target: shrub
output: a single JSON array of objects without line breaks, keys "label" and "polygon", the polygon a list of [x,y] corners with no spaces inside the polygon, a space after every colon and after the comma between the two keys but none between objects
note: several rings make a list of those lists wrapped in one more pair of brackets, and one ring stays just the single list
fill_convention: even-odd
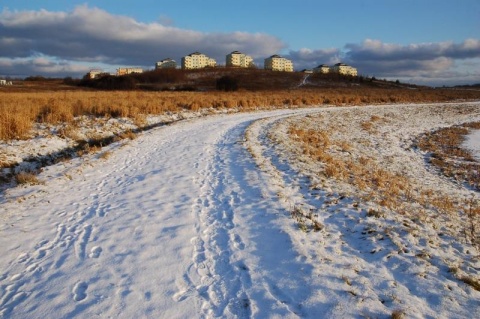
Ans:
[{"label": "shrub", "polygon": [[113,76],[107,75],[109,76],[104,76],[97,79],[87,79],[85,78],[80,81],[79,85],[82,86],[94,88],[102,90],[131,90],[135,89],[137,82],[133,76]]},{"label": "shrub", "polygon": [[228,92],[231,91],[237,91],[238,89],[238,81],[237,79],[227,75],[223,76],[216,81],[216,89],[219,90]]}]

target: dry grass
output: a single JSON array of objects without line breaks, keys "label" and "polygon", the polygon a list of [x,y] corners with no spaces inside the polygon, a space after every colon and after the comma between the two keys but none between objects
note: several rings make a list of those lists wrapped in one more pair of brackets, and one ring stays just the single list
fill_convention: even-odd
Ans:
[{"label": "dry grass", "polygon": [[405,318],[405,312],[402,310],[394,310],[392,313],[391,318],[394,319],[401,319]]},{"label": "dry grass", "polygon": [[19,173],[15,175],[15,180],[17,184],[22,185],[36,185],[41,184],[41,183],[35,174],[31,172],[19,172]]},{"label": "dry grass", "polygon": [[[414,177],[410,177],[401,169],[395,172],[395,167],[404,167],[401,163],[390,166],[385,164],[394,159],[364,152],[363,138],[355,138],[346,143],[344,135],[351,128],[342,126],[342,121],[354,119],[358,116],[355,112],[351,119],[345,119],[346,114],[335,119],[335,112],[332,119],[309,117],[306,125],[291,124],[288,134],[299,144],[302,154],[319,163],[319,173],[322,179],[334,179],[350,185],[359,198],[417,220],[426,221],[428,216],[441,216],[447,220],[460,218],[464,221],[456,230],[458,235],[467,242],[480,249],[480,203],[476,198],[466,199],[420,184]],[[461,144],[471,128],[480,128],[480,123],[469,123],[461,126],[446,128],[426,135],[418,142],[419,147],[432,153],[432,162],[448,175],[462,182],[466,182],[479,189],[479,163],[475,162],[471,155],[462,149]],[[382,123],[389,123],[388,116],[384,117],[374,115],[350,124],[359,126],[355,129],[365,130],[365,122],[371,131],[382,128]],[[381,209],[367,211],[367,217],[383,218],[384,214]],[[449,112],[465,112],[469,110],[449,110]]]},{"label": "dry grass", "polygon": [[[449,195],[435,192],[427,187],[418,192],[414,191],[415,183],[408,178],[400,174],[386,170],[374,158],[356,157],[348,152],[339,153],[334,150],[345,149],[345,142],[333,140],[324,129],[303,129],[292,126],[289,130],[289,134],[299,141],[304,154],[321,163],[323,167],[322,173],[327,177],[348,183],[358,189],[362,199],[373,202],[393,210],[402,208],[405,202],[416,202],[424,209],[433,209],[443,214],[452,215],[462,211],[469,216],[470,223],[467,236],[469,241],[475,244],[478,240],[477,234],[480,223],[480,204],[473,201],[469,202],[452,199]],[[379,218],[383,216],[382,212],[370,211],[366,215]]]},{"label": "dry grass", "polygon": [[480,163],[476,162],[471,153],[461,147],[465,137],[470,131],[471,128],[476,129],[480,128],[480,122],[475,122],[457,126],[440,129],[434,132],[428,133],[419,139],[417,145],[421,150],[431,153],[430,163],[437,167],[443,174],[447,176],[468,184],[475,189],[480,190],[480,174],[479,176]]},{"label": "dry grass", "polygon": [[102,153],[101,153],[99,157],[101,159],[106,160],[111,157],[112,153],[111,151],[106,151]]},{"label": "dry grass", "polygon": [[322,163],[324,168],[323,171],[326,177],[343,181],[352,184],[362,191],[366,191],[370,194],[375,192],[377,202],[386,207],[393,208],[400,206],[410,194],[410,184],[407,178],[398,174],[392,173],[382,168],[372,159],[367,159],[363,157],[356,159],[354,157],[344,153],[340,156],[329,150],[334,149],[340,149],[351,148],[345,146],[345,141],[331,141],[326,131],[322,130],[307,130],[290,127],[289,135],[295,136],[299,139],[303,148],[303,153]]},{"label": "dry grass", "polygon": [[[197,111],[206,108],[237,108],[241,110],[252,110],[260,108],[279,107],[296,107],[310,105],[349,105],[374,104],[394,102],[419,102],[446,101],[462,98],[478,98],[478,93],[473,91],[449,90],[431,90],[427,89],[417,90],[385,89],[364,87],[360,89],[347,87],[339,89],[330,88],[314,89],[279,90],[223,92],[216,91],[204,92],[156,92],[134,91],[70,91],[36,92],[14,92],[4,91],[0,92],[0,140],[27,138],[34,123],[72,123],[77,116],[86,115],[101,117],[128,117],[134,119],[135,124],[144,125],[146,115],[185,110]],[[374,122],[378,119],[372,117],[370,122]]]},{"label": "dry grass", "polygon": [[[472,154],[461,147],[465,137],[470,131],[470,129],[480,129],[480,122],[473,122],[457,126],[444,128],[431,133],[426,134],[418,141],[417,146],[421,149],[430,153],[431,155],[430,163],[439,169],[443,174],[456,180],[461,183],[465,183],[474,189],[480,190],[480,164],[473,158]],[[436,197],[431,199],[432,193],[427,193],[422,195],[421,201],[424,205],[428,202],[444,211],[452,212],[454,211],[463,212],[467,217],[467,224],[464,229],[464,238],[478,248],[480,248],[480,203],[473,198],[457,202],[448,197]]]},{"label": "dry grass", "polygon": [[132,130],[128,130],[124,132],[123,132],[120,134],[118,136],[119,139],[128,139],[132,140],[136,139],[137,136],[136,135]]},{"label": "dry grass", "polygon": [[462,281],[466,284],[470,286],[474,289],[478,291],[480,291],[480,283],[479,281],[472,278],[470,277],[464,276],[459,279]]},{"label": "dry grass", "polygon": [[323,229],[323,225],[317,220],[317,216],[311,211],[310,210],[306,212],[301,208],[297,206],[296,206],[291,209],[291,215],[293,219],[297,221],[299,228],[304,232],[308,232],[312,230],[316,232],[317,232]]}]

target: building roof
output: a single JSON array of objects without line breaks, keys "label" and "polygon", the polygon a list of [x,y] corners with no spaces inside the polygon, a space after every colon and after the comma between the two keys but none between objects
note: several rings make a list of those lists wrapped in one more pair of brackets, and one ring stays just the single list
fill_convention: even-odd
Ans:
[{"label": "building roof", "polygon": [[281,58],[281,56],[276,54],[274,55],[273,55],[269,58]]},{"label": "building roof", "polygon": [[349,66],[346,64],[342,63],[339,63],[335,64],[335,66]]},{"label": "building roof", "polygon": [[239,51],[234,51],[232,52],[230,53],[232,54],[243,54]]}]

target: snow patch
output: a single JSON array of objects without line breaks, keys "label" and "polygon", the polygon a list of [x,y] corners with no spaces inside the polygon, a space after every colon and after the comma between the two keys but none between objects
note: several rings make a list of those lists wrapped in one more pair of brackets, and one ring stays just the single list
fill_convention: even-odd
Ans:
[{"label": "snow patch", "polygon": [[463,148],[472,152],[474,157],[478,161],[480,161],[480,130],[474,130],[469,134],[467,135],[463,144],[462,145]]}]

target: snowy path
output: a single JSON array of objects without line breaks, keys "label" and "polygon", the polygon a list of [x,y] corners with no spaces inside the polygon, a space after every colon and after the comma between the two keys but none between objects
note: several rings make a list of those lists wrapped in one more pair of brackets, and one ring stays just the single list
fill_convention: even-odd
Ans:
[{"label": "snowy path", "polygon": [[[391,126],[402,125],[407,120],[397,106],[303,109],[213,116],[189,120],[151,130],[124,145],[114,144],[105,149],[112,149],[109,159],[98,159],[99,155],[77,159],[46,168],[40,177],[46,184],[9,189],[0,199],[0,318],[390,318],[398,309],[412,318],[467,318],[480,310],[480,293],[454,277],[450,269],[466,269],[476,277],[480,269],[478,257],[468,252],[469,246],[446,234],[438,235],[436,229],[397,214],[384,218],[367,217],[367,205],[343,192],[336,192],[326,184],[326,188],[311,188],[308,178],[300,174],[288,158],[293,153],[282,150],[288,125],[306,114],[322,112],[321,116],[345,118],[345,128],[352,127],[345,116],[363,112],[401,114],[399,122],[392,120]],[[390,142],[400,157],[424,170],[424,157],[404,145],[405,141],[440,125],[450,125],[479,117],[477,103],[449,119],[442,114],[419,117],[421,124],[403,130],[389,129],[381,138],[399,134]],[[321,231],[302,231],[300,224],[289,215],[295,209],[312,213],[322,226]],[[427,230],[433,235],[428,241],[420,235]],[[391,149],[382,145],[382,151]]]},{"label": "snowy path", "polygon": [[[300,300],[292,300],[307,294],[303,265],[297,261],[288,235],[275,225],[279,216],[289,218],[268,192],[268,187],[242,143],[244,130],[256,118],[294,113],[284,109],[276,112],[219,116],[187,121],[148,132],[129,144],[114,151],[108,160],[85,161],[79,160],[50,167],[40,176],[47,184],[10,190],[0,208],[2,258],[0,262],[0,313],[2,317],[29,318],[107,317],[118,318],[165,317],[241,317],[301,314]],[[288,280],[293,268],[299,274]],[[276,248],[281,243],[281,254]]]}]

